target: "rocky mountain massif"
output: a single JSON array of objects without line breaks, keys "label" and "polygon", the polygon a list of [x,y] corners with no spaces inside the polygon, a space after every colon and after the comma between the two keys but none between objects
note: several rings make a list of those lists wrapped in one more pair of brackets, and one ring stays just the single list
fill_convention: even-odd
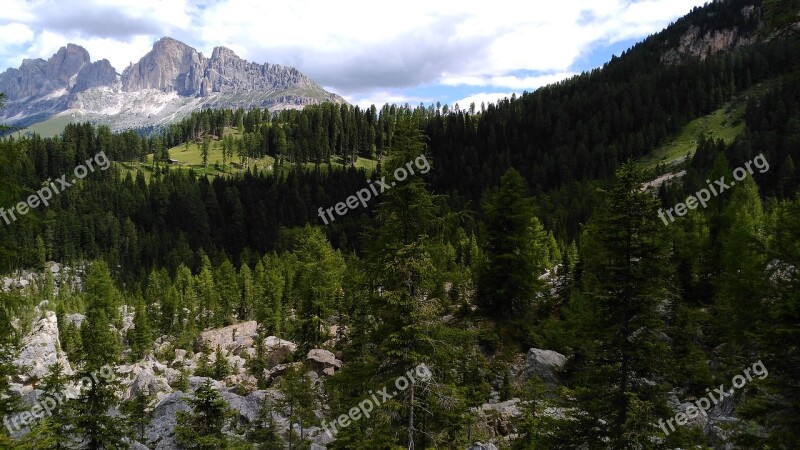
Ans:
[{"label": "rocky mountain massif", "polygon": [[0,75],[0,89],[7,97],[6,107],[0,111],[0,121],[13,125],[25,126],[56,116],[67,116],[75,120],[109,124],[115,129],[157,125],[178,120],[199,108],[267,108],[274,110],[302,107],[323,102],[344,103],[344,98],[326,91],[318,84],[294,68],[273,64],[257,64],[243,60],[226,47],[216,47],[209,58],[188,45],[166,36],[155,43],[152,50],[138,62],[127,67],[120,76],[106,59],[92,63],[89,53],[79,45],[69,44],[46,61],[42,59],[24,60],[19,69],[8,69]]}]

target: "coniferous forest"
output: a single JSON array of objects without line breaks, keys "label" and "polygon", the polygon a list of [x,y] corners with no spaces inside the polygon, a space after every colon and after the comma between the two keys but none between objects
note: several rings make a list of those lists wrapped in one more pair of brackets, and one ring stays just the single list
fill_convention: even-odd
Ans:
[{"label": "coniferous forest", "polygon": [[[7,277],[0,296],[0,412],[4,417],[0,448],[39,449],[679,449],[800,449],[800,172],[800,43],[796,1],[723,0],[705,5],[593,71],[490,105],[389,105],[368,108],[328,103],[274,113],[261,109],[204,109],[171,126],[114,132],[106,125],[71,124],[52,139],[9,130],[0,142],[0,206],[14,206],[102,152],[112,163],[52,197],[48,203],[0,224],[0,272]],[[243,170],[218,177],[171,165],[171,149],[197,142],[221,147]],[[666,62],[664,56],[691,27],[703,34],[733,29],[752,38],[747,45]],[[697,119],[723,113],[738,131],[732,139],[699,132],[688,153],[666,163],[645,163]],[[682,215],[677,205],[758,160],[767,162]],[[390,189],[377,189],[369,202],[323,223],[320,213],[371,186],[397,179]],[[51,355],[31,350],[49,330],[57,338]],[[270,170],[246,161],[270,157]],[[356,163],[376,160],[374,170]],[[670,209],[674,222],[659,218]]]}]

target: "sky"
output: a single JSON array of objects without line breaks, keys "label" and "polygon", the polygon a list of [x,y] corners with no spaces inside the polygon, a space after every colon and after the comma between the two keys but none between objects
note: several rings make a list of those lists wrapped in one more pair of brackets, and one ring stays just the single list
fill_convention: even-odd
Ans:
[{"label": "sky", "polygon": [[68,42],[84,46],[94,60],[108,59],[120,74],[130,63],[138,61],[160,37],[169,36],[184,42],[208,56],[217,45],[231,48],[241,57],[257,63],[268,62],[296,67],[328,90],[340,94],[351,103],[365,106],[392,103],[459,105],[463,108],[535,89],[599,66],[645,37],[659,31],[697,6],[702,6],[705,0],[439,0],[409,0],[394,3],[377,1],[247,0],[189,1],[181,0],[3,0],[3,13],[0,19],[0,70],[19,66],[24,58],[48,58]]}]

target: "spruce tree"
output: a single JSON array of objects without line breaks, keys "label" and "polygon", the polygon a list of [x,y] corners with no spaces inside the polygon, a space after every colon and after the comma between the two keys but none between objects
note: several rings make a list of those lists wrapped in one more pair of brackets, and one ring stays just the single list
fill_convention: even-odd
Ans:
[{"label": "spruce tree", "polygon": [[664,324],[659,311],[672,300],[667,285],[670,275],[664,236],[664,226],[658,222],[656,201],[651,194],[641,189],[643,177],[633,163],[627,163],[618,172],[613,187],[607,192],[606,201],[587,228],[581,243],[581,276],[579,292],[574,295],[568,309],[568,326],[575,331],[573,364],[576,378],[576,391],[580,405],[587,413],[580,421],[577,436],[594,448],[632,449],[650,445],[654,433],[653,426],[663,408],[662,376],[669,356],[667,345],[661,337]]},{"label": "spruce tree", "polygon": [[280,433],[278,425],[275,416],[276,402],[271,398],[268,392],[265,397],[257,419],[251,423],[250,428],[246,435],[247,441],[253,444],[256,450],[283,450],[285,447],[285,442]]},{"label": "spruce tree", "polygon": [[[365,267],[369,306],[365,317],[372,316],[356,334],[368,333],[363,354],[349,373],[354,379],[347,392],[353,397],[337,399],[337,405],[344,407],[367,397],[369,390],[389,386],[419,366],[438,374],[435,367],[451,367],[459,356],[459,346],[472,344],[463,334],[447,332],[435,317],[441,313],[441,300],[432,296],[437,290],[437,269],[432,262],[446,246],[441,231],[447,227],[449,217],[440,212],[422,177],[417,174],[399,183],[391,190],[382,194],[377,216],[379,225],[367,233],[367,259]],[[418,380],[376,409],[373,419],[341,430],[334,448],[382,448],[400,445],[409,448],[443,445],[457,434],[461,423],[456,419],[465,409],[461,394],[449,383],[433,374],[434,379]],[[410,163],[426,156],[424,143],[414,122],[408,117],[398,124],[389,158],[384,166],[389,175]],[[440,398],[447,398],[447,407],[440,402]]]},{"label": "spruce tree", "polygon": [[144,357],[150,349],[153,340],[149,317],[143,300],[139,299],[136,303],[132,329],[128,333],[128,338],[131,349],[132,356],[134,360],[138,360]]},{"label": "spruce tree", "polygon": [[532,202],[526,195],[527,188],[524,179],[515,169],[511,168],[501,177],[499,189],[490,196],[484,207],[486,218],[485,242],[483,252],[486,257],[479,270],[477,292],[479,304],[488,315],[506,319],[525,314],[532,303],[535,294],[543,288],[537,278],[543,272],[548,255],[547,248],[547,237],[541,225],[535,216]]},{"label": "spruce tree", "polygon": [[154,414],[154,409],[155,395],[148,391],[139,391],[134,396],[123,403],[121,409],[126,416],[126,421],[128,426],[132,432],[133,437],[141,443],[146,439],[145,431],[152,419]]},{"label": "spruce tree", "polygon": [[74,403],[74,427],[71,431],[76,435],[76,440],[82,442],[82,448],[89,450],[96,450],[108,448],[127,448],[125,441],[126,431],[117,419],[109,416],[109,411],[117,405],[118,382],[115,378],[113,371],[119,359],[120,347],[119,337],[112,327],[112,317],[116,317],[116,311],[119,295],[114,286],[105,262],[98,260],[93,263],[87,274],[85,283],[86,297],[86,319],[81,328],[84,360],[83,365],[76,373],[74,378],[82,384],[81,392]]},{"label": "spruce tree", "polygon": [[21,439],[22,449],[51,450],[64,450],[70,448],[70,431],[72,414],[70,410],[70,405],[66,398],[66,390],[69,377],[65,375],[63,363],[58,361],[49,367],[47,372],[40,385],[42,393],[39,401],[43,404],[53,405],[48,414],[40,419],[27,435]]}]

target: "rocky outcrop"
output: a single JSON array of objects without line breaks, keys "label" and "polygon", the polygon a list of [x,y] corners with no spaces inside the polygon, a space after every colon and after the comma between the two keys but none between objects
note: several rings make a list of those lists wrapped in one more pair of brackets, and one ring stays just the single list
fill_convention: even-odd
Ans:
[{"label": "rocky outcrop", "polygon": [[198,93],[203,76],[203,69],[208,60],[193,48],[179,41],[165,36],[154,44],[152,50],[136,63],[125,69],[122,75],[122,89],[128,91],[135,91],[147,89],[156,89],[168,92],[175,91],[180,95],[189,96]]},{"label": "rocky outcrop", "polygon": [[708,56],[723,51],[728,51],[751,44],[755,41],[752,37],[741,34],[737,29],[717,30],[711,30],[704,33],[698,26],[691,26],[681,38],[678,47],[667,51],[662,56],[662,62],[669,64],[679,63],[687,57],[698,57],[703,60]]},{"label": "rocky outcrop", "polygon": [[[300,88],[323,91],[320,86],[295,68],[272,64],[258,64],[249,62],[240,58],[230,49],[223,47],[214,47],[211,57],[207,58],[190,46],[169,37],[165,37],[156,42],[151,51],[138,62],[128,67],[122,74],[122,88],[126,91],[135,91],[147,89],[156,89],[166,92],[176,92],[182,96],[208,96],[213,93],[228,94],[255,92],[269,92]],[[294,101],[298,104],[308,104],[319,100],[301,96],[284,96],[282,102]],[[341,101],[341,97],[330,95],[329,101]]]},{"label": "rocky outcrop", "polygon": [[297,351],[298,346],[294,343],[289,341],[283,340],[274,336],[270,336],[265,339],[264,344],[267,362],[267,367],[272,368],[287,361],[293,353]]},{"label": "rocky outcrop", "polygon": [[310,367],[319,375],[333,375],[335,371],[342,367],[342,361],[338,360],[332,352],[321,349],[313,349],[309,351],[306,360]]},{"label": "rocky outcrop", "polygon": [[520,399],[516,398],[504,402],[496,403],[487,403],[475,409],[478,419],[478,421],[489,435],[494,437],[499,436],[508,436],[514,432],[514,427],[513,422],[522,415],[520,407]]},{"label": "rocky outcrop", "polygon": [[47,310],[45,317],[36,322],[31,332],[23,338],[20,351],[14,363],[21,368],[19,375],[19,381],[24,385],[34,385],[46,375],[50,366],[59,361],[64,366],[66,374],[71,374],[72,372],[69,362],[60,350],[58,325],[55,313]]},{"label": "rocky outcrop", "polygon": [[9,69],[0,75],[0,92],[4,92],[9,102],[20,99],[44,96],[62,89],[68,90],[72,88],[75,78],[81,69],[90,62],[89,54],[83,47],[72,44],[68,44],[47,60],[39,59],[25,59],[18,69]]},{"label": "rocky outcrop", "polygon": [[[69,94],[76,84],[79,72],[91,64],[88,52],[83,47],[72,44],[68,44],[47,60],[39,59],[25,59],[18,69],[8,69],[0,75],[0,92],[6,93],[7,103],[0,118],[34,116],[45,114],[50,115],[66,109],[69,98]],[[95,73],[90,70],[83,78],[82,83],[90,84],[89,76]]]},{"label": "rocky outcrop", "polygon": [[226,352],[234,353],[235,350],[241,351],[242,348],[252,347],[258,331],[258,324],[254,321],[249,321],[221,328],[203,331],[194,343],[195,351],[201,351],[205,349],[214,351],[218,348]]},{"label": "rocky outcrop", "polygon": [[474,444],[467,450],[498,450],[497,446],[491,443],[483,443],[479,442]]},{"label": "rocky outcrop", "polygon": [[558,374],[563,368],[566,363],[567,359],[564,355],[554,351],[531,348],[521,363],[516,365],[511,368],[512,374],[518,381],[523,382],[534,376],[538,377],[547,385],[552,387],[561,384]]},{"label": "rocky outcrop", "polygon": [[115,84],[117,80],[117,73],[108,60],[104,59],[85,66],[78,72],[76,80],[70,92],[82,92],[93,88],[105,86],[111,86]]}]

